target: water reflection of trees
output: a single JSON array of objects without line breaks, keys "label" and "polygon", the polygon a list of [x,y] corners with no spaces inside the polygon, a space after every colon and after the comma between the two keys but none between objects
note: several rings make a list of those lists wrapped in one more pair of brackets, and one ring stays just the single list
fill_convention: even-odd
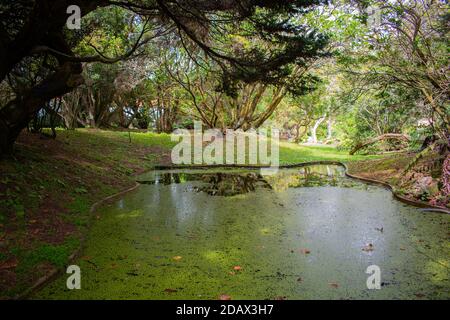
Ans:
[{"label": "water reflection of trees", "polygon": [[201,183],[195,186],[194,190],[206,193],[213,196],[231,196],[253,192],[258,188],[268,188],[277,191],[282,191],[291,188],[321,186],[345,186],[344,173],[343,169],[337,166],[312,166],[295,169],[280,169],[277,174],[264,176],[256,172],[235,172],[231,173],[215,172],[207,173],[203,172],[199,173],[160,173],[156,175],[154,180],[148,181],[139,181],[145,184],[157,184],[166,185],[183,183],[191,181],[198,181]]},{"label": "water reflection of trees", "polygon": [[344,171],[339,167],[335,166],[326,166],[322,165],[320,166],[316,166],[304,167],[297,170],[281,170],[275,175],[267,176],[266,179],[275,191],[282,191],[289,188],[323,186],[339,186],[344,183],[343,174]]},{"label": "water reflection of trees", "polygon": [[157,185],[158,184],[166,185],[184,183],[190,181],[194,181],[199,179],[195,177],[197,175],[193,175],[184,173],[158,173],[153,180],[140,180],[139,183],[144,184],[153,184]]},{"label": "water reflection of trees", "polygon": [[312,173],[305,172],[299,173],[281,173],[275,176],[266,177],[268,182],[272,187],[276,191],[281,191],[285,190],[289,188],[308,187],[321,186],[337,186],[339,182],[339,178],[335,176],[330,176],[314,172]]},{"label": "water reflection of trees", "polygon": [[248,173],[162,173],[157,175],[154,180],[144,181],[138,181],[143,184],[166,185],[183,183],[191,181],[202,181],[201,185],[195,186],[194,190],[201,192],[205,192],[210,195],[221,196],[231,196],[255,191],[257,187],[272,188],[260,174],[253,172]]},{"label": "water reflection of trees", "polygon": [[207,184],[195,188],[199,191],[202,191],[215,196],[231,196],[255,191],[257,187],[268,188],[272,188],[260,174],[255,173],[237,174],[215,173],[217,174],[212,174],[204,175],[202,181]]}]

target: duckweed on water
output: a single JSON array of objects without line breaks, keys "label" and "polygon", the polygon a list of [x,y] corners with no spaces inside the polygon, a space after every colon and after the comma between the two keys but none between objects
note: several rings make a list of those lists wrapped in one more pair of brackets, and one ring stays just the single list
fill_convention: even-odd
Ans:
[{"label": "duckweed on water", "polygon": [[[66,276],[61,277],[36,294],[34,298],[57,299],[217,299],[220,294],[230,295],[234,299],[271,299],[281,296],[291,299],[346,299],[357,298],[366,299],[399,298],[412,299],[420,297],[446,299],[450,298],[449,265],[450,243],[448,239],[450,216],[443,214],[425,214],[417,209],[393,200],[390,192],[384,189],[359,183],[344,177],[342,168],[333,166],[316,166],[304,168],[280,170],[275,176],[261,176],[258,171],[217,169],[205,171],[193,170],[148,173],[140,178],[143,183],[137,190],[98,210],[99,219],[93,226],[82,257],[77,263],[82,269],[82,290],[67,290],[65,284]],[[366,268],[374,263],[381,268],[382,290],[368,290]],[[361,250],[370,243],[373,250]]]}]

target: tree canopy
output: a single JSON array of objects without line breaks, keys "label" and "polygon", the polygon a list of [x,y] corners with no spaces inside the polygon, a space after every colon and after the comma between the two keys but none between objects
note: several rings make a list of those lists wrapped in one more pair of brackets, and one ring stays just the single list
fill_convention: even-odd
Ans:
[{"label": "tree canopy", "polygon": [[[82,63],[98,62],[112,64],[137,56],[147,54],[148,46],[155,43],[162,37],[170,36],[181,45],[193,60],[211,60],[220,67],[221,77],[220,89],[233,96],[238,81],[251,82],[257,81],[276,84],[293,69],[293,64],[305,64],[304,60],[316,56],[326,42],[325,38],[306,25],[298,24],[295,20],[309,8],[322,1],[259,1],[255,0],[241,1],[191,1],[187,0],[167,1],[160,0],[136,1],[123,1],[89,0],[69,1],[24,0],[1,4],[0,47],[0,81],[6,81],[10,90],[0,109],[2,139],[0,144],[2,152],[10,151],[13,142],[32,117],[47,101],[66,94],[83,83]],[[65,27],[67,16],[66,10],[69,5],[78,5],[83,17],[83,29],[74,31]],[[235,38],[253,39],[257,45],[244,46],[236,43]]]},{"label": "tree canopy", "polygon": [[[74,1],[21,0],[0,4],[0,151],[8,154],[18,134],[27,127],[62,125],[71,129],[81,126],[96,127],[149,128],[161,132],[169,132],[178,127],[190,127],[193,120],[201,120],[206,127],[225,129],[230,128],[247,130],[271,123],[276,124],[297,141],[339,141],[342,147],[349,148],[362,140],[388,133],[406,133],[419,136],[436,134],[443,138],[448,136],[449,125],[447,44],[448,40],[447,3],[443,1],[265,1],[261,0],[193,1],[188,0]],[[81,12],[80,30],[66,27],[68,5],[77,5]]]}]

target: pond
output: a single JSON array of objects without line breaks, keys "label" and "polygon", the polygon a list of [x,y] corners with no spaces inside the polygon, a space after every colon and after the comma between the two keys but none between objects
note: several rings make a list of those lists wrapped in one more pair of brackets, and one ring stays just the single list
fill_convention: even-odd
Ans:
[{"label": "pond", "polygon": [[[82,258],[75,263],[81,267],[81,290],[66,290],[67,275],[63,275],[35,295],[38,299],[218,299],[222,294],[237,299],[450,299],[449,261],[450,253],[449,229],[450,214],[428,213],[394,200],[390,191],[380,187],[365,184],[346,178],[342,167],[321,165],[290,169],[280,169],[277,174],[264,176],[257,170],[229,169],[154,171],[139,177],[140,187],[97,210],[98,219],[93,225]],[[368,290],[366,269],[372,265],[379,266],[381,273],[381,289]]]}]

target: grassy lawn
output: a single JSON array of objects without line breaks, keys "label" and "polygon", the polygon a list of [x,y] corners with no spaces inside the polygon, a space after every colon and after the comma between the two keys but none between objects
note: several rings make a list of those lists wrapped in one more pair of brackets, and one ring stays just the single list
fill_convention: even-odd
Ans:
[{"label": "grassy lawn", "polygon": [[[80,129],[75,131],[59,130],[56,140],[43,139],[38,135],[24,133],[18,140],[14,157],[0,161],[0,298],[13,297],[32,285],[36,280],[54,268],[63,266],[72,252],[79,246],[81,238],[87,231],[91,217],[89,209],[93,203],[135,184],[133,176],[151,168],[157,164],[170,164],[170,151],[175,144],[167,134]],[[349,156],[346,151],[339,151],[330,146],[319,147],[301,146],[281,141],[280,148],[280,164],[289,164],[301,162],[323,160],[351,161],[371,158],[362,156]]]},{"label": "grassy lawn", "polygon": [[[349,155],[348,150],[339,150],[332,146],[305,146],[283,141],[281,141],[279,146],[280,164],[292,164],[304,162],[326,160],[348,162],[382,158],[382,156]],[[95,135],[100,136],[119,137],[128,141],[131,139],[132,143],[136,143],[151,147],[156,146],[162,147],[170,150],[178,142],[172,142],[169,134],[161,134],[147,133],[131,132],[130,135],[126,132],[99,131]],[[158,155],[156,155],[147,155],[151,158],[157,163],[159,159],[153,157]]]},{"label": "grassy lawn", "polygon": [[330,146],[304,146],[291,143],[287,142],[280,142],[280,164],[291,164],[303,162],[324,160],[335,161],[347,162],[365,160],[370,159],[381,158],[381,156],[372,156],[354,155],[352,156],[348,154],[348,151],[343,150],[339,150],[334,147]]}]

